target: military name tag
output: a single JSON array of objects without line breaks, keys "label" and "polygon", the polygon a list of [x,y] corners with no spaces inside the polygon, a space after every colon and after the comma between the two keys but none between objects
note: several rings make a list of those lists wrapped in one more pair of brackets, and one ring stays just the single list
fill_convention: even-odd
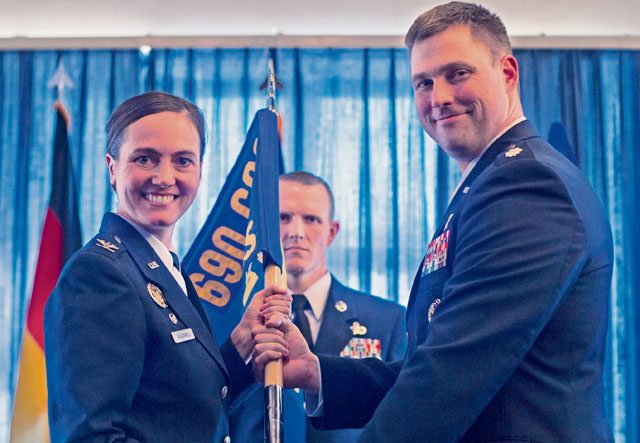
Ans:
[{"label": "military name tag", "polygon": [[443,268],[446,267],[448,246],[449,244],[450,230],[448,229],[429,243],[427,253],[424,259],[421,276],[425,275]]},{"label": "military name tag", "polygon": [[373,357],[376,358],[381,359],[381,346],[380,339],[362,338],[352,338],[349,342],[343,349],[340,354],[341,357],[356,358],[356,359]]},{"label": "military name tag", "polygon": [[195,339],[195,336],[191,328],[186,328],[188,329],[177,330],[179,331],[173,331],[171,334],[175,343],[180,343],[191,340]]}]

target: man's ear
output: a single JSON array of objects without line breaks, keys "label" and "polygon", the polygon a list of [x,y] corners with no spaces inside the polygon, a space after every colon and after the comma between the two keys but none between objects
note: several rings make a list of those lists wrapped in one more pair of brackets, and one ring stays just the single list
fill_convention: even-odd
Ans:
[{"label": "man's ear", "polygon": [[329,236],[328,245],[331,245],[335,238],[340,228],[340,224],[338,220],[334,220],[329,223],[331,224]]},{"label": "man's ear", "polygon": [[519,77],[519,69],[517,61],[513,55],[508,54],[502,57],[501,62],[502,71],[507,89],[508,92],[510,92],[517,88]]}]

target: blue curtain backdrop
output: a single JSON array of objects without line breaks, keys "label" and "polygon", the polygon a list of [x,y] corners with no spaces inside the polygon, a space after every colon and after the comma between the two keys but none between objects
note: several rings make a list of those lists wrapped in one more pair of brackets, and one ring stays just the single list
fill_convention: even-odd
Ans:
[{"label": "blue curtain backdrop", "polygon": [[[75,82],[75,88],[65,93],[64,100],[72,116],[71,147],[79,193],[82,228],[85,242],[96,232],[103,212],[114,204],[106,174],[104,125],[111,110],[127,97],[149,90],[163,90],[189,98],[205,110],[209,140],[200,192],[196,202],[178,226],[174,242],[183,254],[206,216],[240,148],[253,113],[264,104],[265,95],[258,87],[266,76],[266,52],[261,49],[155,49],[146,55],[136,50],[44,51],[0,52],[0,432],[0,441],[7,440],[23,326],[30,295],[40,233],[49,194],[54,114],[52,104],[55,95],[46,85],[60,61]],[[414,110],[406,50],[400,49],[278,49],[277,70],[284,89],[279,91],[278,106],[284,118],[284,150],[286,170],[306,168],[326,178],[336,193],[336,210],[343,227],[330,252],[331,268],[345,283],[406,304],[411,279],[460,172],[422,131]],[[640,442],[638,373],[640,308],[636,295],[640,290],[640,236],[634,230],[640,220],[639,184],[634,147],[640,139],[640,51],[524,50],[515,52],[521,66],[521,90],[526,113],[545,138],[553,122],[562,122],[581,167],[597,191],[609,215],[615,239],[615,261],[606,380],[608,413],[617,442]]]}]

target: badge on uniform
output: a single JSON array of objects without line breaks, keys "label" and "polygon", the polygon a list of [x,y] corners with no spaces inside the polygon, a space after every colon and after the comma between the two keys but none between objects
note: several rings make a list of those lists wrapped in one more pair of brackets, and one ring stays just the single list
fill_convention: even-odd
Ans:
[{"label": "badge on uniform", "polygon": [[365,335],[367,332],[367,327],[363,325],[356,321],[354,321],[350,327],[351,330],[353,335]]},{"label": "badge on uniform", "polygon": [[428,310],[428,322],[431,322],[433,315],[434,315],[437,308],[440,305],[441,301],[439,298],[436,298],[432,304],[430,306]]},{"label": "badge on uniform", "polygon": [[171,334],[175,343],[177,344],[195,339],[195,336],[191,328],[188,328],[180,330],[171,332]]},{"label": "badge on uniform", "polygon": [[373,357],[376,358],[381,359],[381,346],[380,339],[362,338],[352,338],[349,342],[343,349],[340,354],[341,357],[356,358],[356,359]]},{"label": "badge on uniform", "polygon": [[443,268],[446,266],[447,260],[447,254],[450,234],[450,230],[446,229],[443,233],[430,242],[427,249],[427,253],[423,262],[421,276],[425,276],[425,275]]},{"label": "badge on uniform", "polygon": [[151,297],[156,304],[163,308],[167,308],[168,306],[162,292],[160,288],[151,283],[148,283],[147,286],[148,291]]},{"label": "badge on uniform", "polygon": [[347,310],[347,303],[342,300],[340,300],[335,303],[335,309],[339,312],[346,312]]}]

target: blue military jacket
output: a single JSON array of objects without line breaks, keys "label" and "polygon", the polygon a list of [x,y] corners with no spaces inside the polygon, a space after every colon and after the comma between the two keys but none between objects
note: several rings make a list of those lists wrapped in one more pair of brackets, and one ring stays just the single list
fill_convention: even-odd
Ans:
[{"label": "blue military jacket", "polygon": [[65,267],[45,309],[45,341],[50,429],[52,441],[158,441],[221,442],[229,433],[228,413],[232,397],[253,379],[230,342],[218,348],[194,289],[187,278],[188,297],[182,290],[147,242],[131,225],[115,214],[107,213],[104,217],[100,232],[73,256]]},{"label": "blue military jacket", "polygon": [[605,442],[613,440],[604,414],[603,372],[612,264],[612,241],[609,223],[596,195],[579,170],[538,136],[527,120],[513,127],[491,145],[459,188],[432,239],[414,281],[407,309],[408,351],[403,364],[387,365],[371,360],[354,363],[320,356],[325,412],[320,424],[323,428],[365,426],[361,441],[503,442]]}]

